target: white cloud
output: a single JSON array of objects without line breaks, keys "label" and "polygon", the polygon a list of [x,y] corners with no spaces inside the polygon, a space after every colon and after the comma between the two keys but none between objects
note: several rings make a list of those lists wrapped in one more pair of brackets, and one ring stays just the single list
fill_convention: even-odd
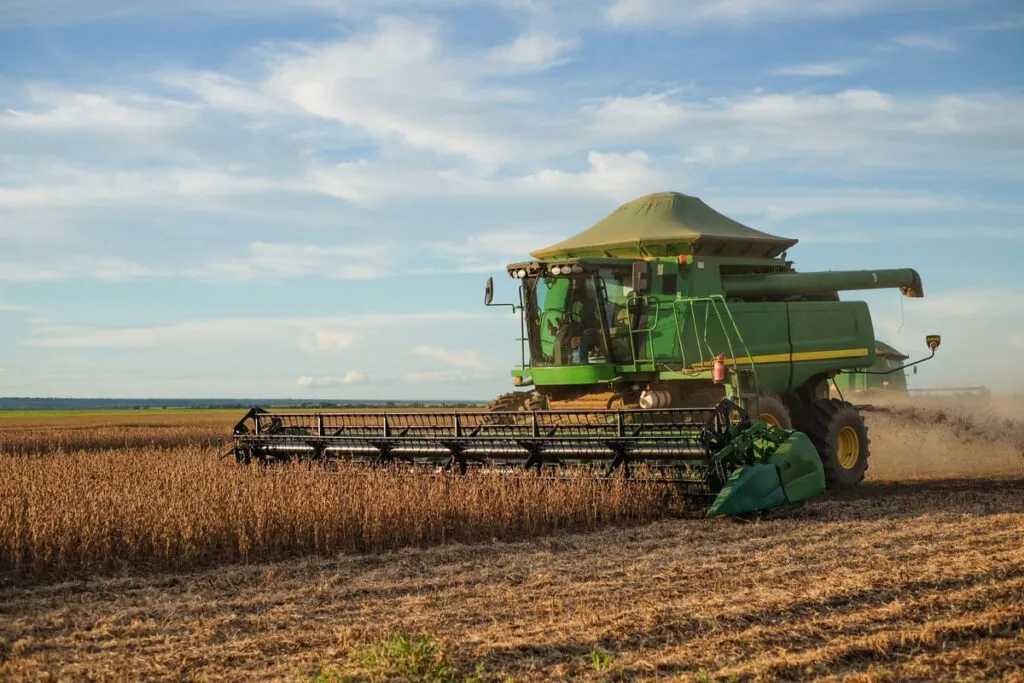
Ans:
[{"label": "white cloud", "polygon": [[994,32],[1020,29],[1024,27],[1024,15],[1009,16],[1004,19],[978,23],[967,26],[964,30],[978,32]]},{"label": "white cloud", "polygon": [[460,256],[467,256],[481,254],[492,254],[503,255],[526,254],[538,244],[549,237],[524,231],[508,231],[510,232],[490,233],[469,236],[461,242],[439,242],[435,244],[441,251]]},{"label": "white cloud", "polygon": [[494,48],[490,53],[490,57],[500,64],[507,64],[513,67],[522,67],[532,69],[546,69],[559,62],[563,55],[574,46],[574,43],[554,36],[543,34],[525,34],[516,38],[512,43]]},{"label": "white cloud", "polygon": [[661,131],[681,123],[686,115],[686,107],[682,104],[671,100],[674,91],[673,92],[649,93],[635,97],[618,96],[607,100],[598,107],[591,106],[584,108],[584,113],[591,118],[590,126],[598,132],[621,130],[627,120],[636,132],[653,133]]},{"label": "white cloud", "polygon": [[296,383],[298,386],[308,388],[329,387],[350,385],[363,382],[367,378],[364,374],[357,371],[349,371],[341,376],[327,376],[323,377],[303,376],[299,377]]},{"label": "white cloud", "polygon": [[502,273],[507,263],[527,258],[531,249],[551,241],[551,236],[521,231],[472,235],[460,242],[438,242],[423,246],[427,253],[437,253],[430,260],[437,265],[422,269],[421,272],[449,272],[453,271],[461,273]]},{"label": "white cloud", "polygon": [[453,372],[413,372],[404,374],[401,378],[404,382],[417,384],[422,383],[441,383],[466,382],[483,379],[489,379],[495,377],[496,373],[452,371]]},{"label": "white cloud", "polygon": [[150,327],[99,327],[52,325],[42,326],[23,344],[27,346],[55,348],[140,348],[166,344],[205,344],[215,340],[230,341],[260,339],[270,334],[309,335],[315,340],[316,331],[341,328],[364,329],[416,325],[442,325],[454,321],[479,319],[485,314],[443,311],[411,314],[381,314],[292,318],[228,318],[193,321]]},{"label": "white cloud", "polygon": [[784,220],[814,215],[876,213],[937,213],[990,211],[1024,214],[1024,205],[1003,205],[963,196],[936,194],[927,192],[873,188],[847,188],[831,189],[792,188],[769,196],[755,192],[730,194],[709,193],[705,200],[728,215],[755,215],[770,220]]},{"label": "white cloud", "polygon": [[256,89],[236,78],[221,73],[205,71],[196,72],[178,71],[170,71],[157,76],[159,80],[170,86],[190,92],[212,108],[262,116],[277,112],[293,112],[294,108],[287,101],[273,97]]},{"label": "white cloud", "polygon": [[827,226],[818,226],[812,231],[799,230],[788,232],[787,236],[799,239],[801,244],[813,244],[892,243],[897,241],[912,242],[948,240],[962,240],[965,234],[969,234],[973,240],[1016,241],[1024,239],[1024,230],[986,226],[960,226],[956,228],[945,228],[913,226],[912,227],[887,225],[883,228],[870,228],[854,230],[846,229],[832,229]]},{"label": "white cloud", "polygon": [[784,66],[773,68],[768,72],[773,75],[817,77],[830,77],[850,74],[856,70],[861,62],[854,60],[811,63]]},{"label": "white cloud", "polygon": [[236,16],[241,19],[271,19],[286,15],[290,18],[341,19],[367,19],[380,13],[399,9],[434,11],[477,5],[490,5],[510,11],[514,14],[544,14],[548,4],[545,0],[538,2],[531,0],[182,0],[172,3],[140,2],[136,0],[91,0],[85,3],[78,0],[5,0],[0,5],[0,27],[39,26],[63,26],[96,21],[144,18],[155,21],[184,16],[206,19],[205,15]]},{"label": "white cloud", "polygon": [[553,169],[546,169],[518,178],[506,185],[513,190],[544,194],[577,194],[603,196],[623,202],[664,183],[662,174],[652,166],[650,157],[644,152],[636,151],[623,154],[617,153],[602,153],[592,151],[587,155],[588,169],[578,172],[570,172]]},{"label": "white cloud", "polygon": [[75,279],[94,279],[111,282],[121,282],[156,275],[155,271],[141,264],[125,260],[87,256],[68,257],[63,254],[54,256],[53,261],[39,264],[21,263],[0,263],[0,281],[19,282],[42,282]]},{"label": "white cloud", "polygon": [[104,128],[120,132],[133,131],[146,131],[180,126],[196,117],[194,109],[179,101],[161,100],[141,95],[124,96],[125,101],[106,95],[88,92],[77,92],[39,86],[26,87],[30,109],[12,107],[0,114],[0,128],[49,132]]},{"label": "white cloud", "polygon": [[947,38],[925,34],[903,34],[893,38],[892,42],[897,45],[902,47],[914,49],[923,49],[937,51],[954,51],[957,49],[954,43]]},{"label": "white cloud", "polygon": [[608,144],[653,145],[652,132],[663,150],[680,149],[689,162],[711,164],[793,160],[800,170],[812,168],[834,173],[837,161],[845,168],[917,168],[961,171],[968,167],[987,174],[1021,175],[1021,166],[1012,151],[1024,144],[1024,97],[989,93],[910,98],[872,89],[849,89],[829,94],[757,92],[738,97],[690,100],[663,94],[611,99],[583,111],[594,131],[600,133]]},{"label": "white cloud", "polygon": [[382,243],[366,245],[323,246],[319,245],[256,242],[248,245],[246,256],[232,257],[184,270],[181,275],[194,278],[235,281],[258,279],[295,278],[310,278],[336,280],[373,278],[392,273],[395,249],[393,245]]},{"label": "white cloud", "polygon": [[[884,0],[689,0],[684,6],[675,0],[616,0],[605,11],[607,19],[615,26],[643,26],[656,23],[683,24],[696,24],[710,22],[725,22],[734,23],[789,19],[812,19],[835,18],[870,13],[889,9],[889,3]],[[898,5],[902,11],[927,3],[913,0],[906,0]]]},{"label": "white cloud", "polygon": [[[344,244],[340,245],[255,242],[246,246],[242,255],[227,255],[192,266],[149,265],[121,259],[70,255],[67,250],[49,251],[44,259],[34,262],[27,258],[18,261],[0,262],[0,282],[45,282],[76,279],[96,279],[110,282],[159,277],[169,278],[182,277],[215,282],[235,282],[296,279],[319,280],[362,280],[419,274],[462,272],[500,271],[506,265],[504,259],[525,258],[531,248],[548,240],[550,236],[522,231],[471,235],[460,241],[402,240]],[[0,302],[0,312],[23,309]]]},{"label": "white cloud", "polygon": [[[11,312],[27,312],[31,310],[29,307],[20,305],[11,304],[0,301],[0,313]],[[2,266],[0,266],[0,273],[2,273]]]},{"label": "white cloud", "polygon": [[443,272],[476,272],[503,268],[500,258],[521,258],[549,237],[523,232],[473,234],[460,241],[408,240],[340,245],[256,243],[248,245],[246,256],[226,258],[183,270],[180,275],[193,278],[233,281],[300,278],[336,280],[355,280]]},{"label": "white cloud", "polygon": [[[389,17],[378,18],[376,33],[356,36],[345,42],[302,46],[271,59],[271,72],[261,86],[262,92],[288,101],[308,115],[357,127],[383,142],[398,141],[408,147],[492,163],[517,155],[517,149],[497,124],[486,122],[486,111],[497,111],[493,105],[522,97],[514,91],[488,85],[486,78],[500,75],[506,66],[500,62],[495,73],[495,61],[448,54],[436,24]],[[553,48],[537,39],[529,39],[518,48],[510,47],[508,57],[535,58],[549,57]]]},{"label": "white cloud", "polygon": [[345,331],[339,331],[319,330],[314,333],[316,346],[318,349],[331,351],[349,348],[353,343],[355,339],[355,335],[351,332]]},{"label": "white cloud", "polygon": [[522,175],[497,178],[457,169],[410,174],[407,169],[394,169],[370,163],[344,164],[329,168],[319,168],[310,173],[312,187],[317,191],[373,207],[385,197],[403,196],[426,197],[446,196],[465,197],[490,197],[591,196],[624,201],[662,182],[662,173],[654,167],[653,160],[643,151],[621,153],[592,151],[587,154],[587,168],[577,171],[546,168]]},{"label": "white cloud", "polygon": [[460,368],[475,369],[482,369],[488,365],[481,359],[478,352],[473,350],[456,350],[443,347],[419,346],[412,349],[415,355],[438,360],[445,364]]},{"label": "white cloud", "polygon": [[295,184],[261,178],[249,178],[229,173],[200,170],[168,169],[149,171],[89,171],[68,166],[49,170],[50,183],[0,187],[0,207],[57,207],[114,205],[129,202],[152,203],[169,199],[194,198],[212,198],[277,190],[295,189]]}]

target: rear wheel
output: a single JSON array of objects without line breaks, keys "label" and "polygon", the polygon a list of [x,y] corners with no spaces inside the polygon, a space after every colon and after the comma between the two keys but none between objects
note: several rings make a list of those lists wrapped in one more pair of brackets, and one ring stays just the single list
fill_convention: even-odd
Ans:
[{"label": "rear wheel", "polygon": [[841,489],[853,487],[863,480],[868,467],[869,441],[867,429],[862,416],[853,404],[835,399],[819,399],[810,404],[806,411],[804,430],[818,451],[824,467],[828,489]]}]

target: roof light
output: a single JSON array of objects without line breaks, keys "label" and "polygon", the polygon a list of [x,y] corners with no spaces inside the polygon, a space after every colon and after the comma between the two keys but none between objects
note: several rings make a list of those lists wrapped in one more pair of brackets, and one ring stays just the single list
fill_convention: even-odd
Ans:
[{"label": "roof light", "polygon": [[516,271],[515,275],[519,278],[523,278],[527,276],[527,272],[525,269],[521,269],[517,271]]},{"label": "roof light", "polygon": [[578,264],[574,264],[572,267],[572,272],[576,274],[579,274],[583,272],[583,267]]},{"label": "roof light", "polygon": [[556,265],[550,268],[550,273],[553,275],[557,276],[562,274],[562,271],[560,266]]}]

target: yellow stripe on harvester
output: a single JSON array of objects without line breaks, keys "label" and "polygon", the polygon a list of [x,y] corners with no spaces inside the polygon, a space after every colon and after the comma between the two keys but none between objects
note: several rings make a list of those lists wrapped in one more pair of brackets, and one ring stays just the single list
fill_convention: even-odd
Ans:
[{"label": "yellow stripe on harvester", "polygon": [[861,348],[859,349],[852,349],[829,351],[817,351],[796,353],[792,354],[792,360],[796,361],[805,360],[820,360],[845,358],[864,357],[869,355],[869,348]]},{"label": "yellow stripe on harvester", "polygon": [[[819,360],[865,357],[869,354],[869,348],[850,349],[823,351],[810,351],[806,352],[770,354],[754,356],[752,360],[749,356],[735,359],[726,358],[725,363],[729,365],[750,364],[763,364]],[[708,368],[713,367],[715,361],[707,361],[691,366],[695,369]]]}]

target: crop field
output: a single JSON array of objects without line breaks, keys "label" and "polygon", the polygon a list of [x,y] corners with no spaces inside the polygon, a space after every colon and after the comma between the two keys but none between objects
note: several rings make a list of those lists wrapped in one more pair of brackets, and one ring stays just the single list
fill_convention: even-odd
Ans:
[{"label": "crop field", "polygon": [[0,414],[0,679],[319,680],[1023,680],[1024,660],[1024,404],[1017,400],[931,399],[889,404],[867,414],[873,453],[866,483],[854,491],[824,495],[804,506],[751,520],[709,520],[653,487],[575,479],[565,482],[490,476],[439,478],[348,468],[332,471],[297,464],[262,472],[215,458],[218,440],[226,447],[239,411],[149,411]]}]

